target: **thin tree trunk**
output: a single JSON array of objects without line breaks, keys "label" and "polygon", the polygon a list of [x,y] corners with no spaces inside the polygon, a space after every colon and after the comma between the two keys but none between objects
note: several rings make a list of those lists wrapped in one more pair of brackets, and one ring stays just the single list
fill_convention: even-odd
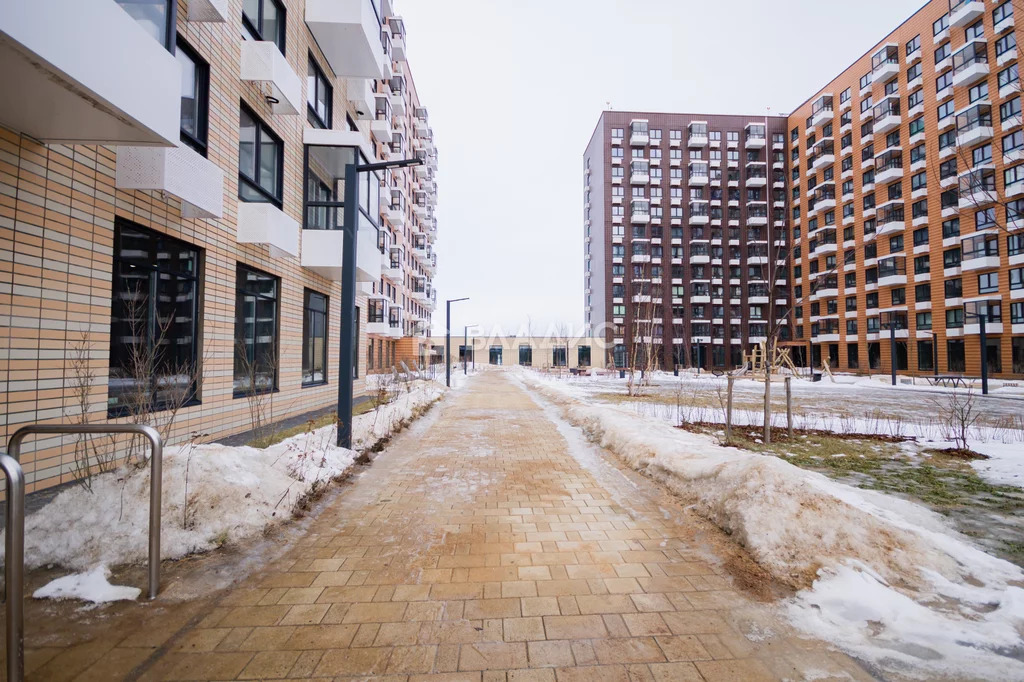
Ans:
[{"label": "thin tree trunk", "polygon": [[733,399],[733,393],[735,377],[731,376],[727,376],[727,400],[726,423],[726,443],[731,443],[732,427]]},{"label": "thin tree trunk", "polygon": [[771,374],[770,367],[766,363],[765,370],[765,377],[764,381],[765,385],[764,400],[764,435],[763,437],[764,443],[769,444],[771,441]]},{"label": "thin tree trunk", "polygon": [[785,378],[786,399],[787,419],[787,430],[789,439],[792,440],[793,436],[793,424],[792,401],[792,391],[791,393],[792,378],[790,375]]}]

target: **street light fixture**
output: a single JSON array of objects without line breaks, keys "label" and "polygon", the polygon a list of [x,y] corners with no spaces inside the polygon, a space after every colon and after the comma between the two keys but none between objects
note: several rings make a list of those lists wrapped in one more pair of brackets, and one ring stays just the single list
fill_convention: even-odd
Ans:
[{"label": "street light fixture", "polygon": [[[901,328],[906,329],[905,313],[901,311],[885,311],[880,314],[880,325],[890,331],[890,348],[891,382],[893,387],[897,385],[896,339],[896,329]],[[901,320],[904,324],[900,326]]]},{"label": "street light fixture", "polygon": [[[463,344],[464,354],[463,362],[464,370],[464,376],[468,374],[469,351],[468,342],[468,329],[477,327],[479,325],[473,324],[464,326],[464,346]],[[475,368],[475,344],[474,342],[473,354],[474,370]]]},{"label": "street light fixture", "polygon": [[[964,315],[965,321],[972,319],[977,319],[979,324],[981,368],[982,394],[987,396],[988,392],[987,340],[986,327],[992,305],[986,300],[972,301],[964,303]],[[997,302],[995,306],[997,314],[1002,313]]]},{"label": "street light fixture", "polygon": [[393,168],[402,168],[423,165],[424,159],[412,158],[386,162],[359,164],[357,160],[359,155],[354,153],[353,161],[345,165],[345,178],[342,231],[343,235],[341,307],[338,390],[337,429],[337,447],[351,448],[352,434],[353,391],[355,374],[356,314],[355,304],[359,190],[358,174]]},{"label": "street light fixture", "polygon": [[463,298],[453,299],[446,300],[446,342],[445,349],[446,355],[445,359],[446,367],[446,386],[450,388],[451,384],[451,353],[450,348],[451,344],[450,337],[450,318],[451,304],[455,302],[469,300],[468,296]]}]

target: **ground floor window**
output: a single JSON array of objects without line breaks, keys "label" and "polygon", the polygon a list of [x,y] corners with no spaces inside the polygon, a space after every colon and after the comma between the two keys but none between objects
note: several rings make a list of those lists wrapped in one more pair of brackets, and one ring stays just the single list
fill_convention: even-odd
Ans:
[{"label": "ground floor window", "polygon": [[811,353],[812,367],[821,367],[822,361],[821,346],[818,344],[813,344],[811,347]]},{"label": "ground floor window", "polygon": [[277,388],[277,345],[280,281],[278,277],[257,270],[239,263],[236,270],[236,310],[233,390],[236,397],[255,392],[267,392]]},{"label": "ground floor window", "polygon": [[532,346],[522,345],[519,348],[519,365],[532,366]]},{"label": "ground floor window", "polygon": [[847,367],[850,369],[859,369],[859,351],[857,343],[847,343]]},{"label": "ground floor window", "polygon": [[723,345],[714,345],[712,349],[712,362],[715,367],[723,367],[725,364],[725,349]]},{"label": "ground floor window", "polygon": [[564,347],[554,347],[552,351],[552,364],[556,367],[564,367],[567,363],[567,349]]},{"label": "ground floor window", "polygon": [[881,351],[880,344],[876,342],[868,343],[868,352],[869,368],[873,370],[881,369]]},{"label": "ground floor window", "polygon": [[840,362],[839,357],[839,348],[838,344],[829,344],[828,348],[829,364],[832,369],[838,368]]},{"label": "ground floor window", "polygon": [[323,384],[327,382],[326,370],[327,354],[327,323],[328,297],[318,292],[306,288],[304,296],[303,343],[302,370],[302,385],[310,385]]},{"label": "ground floor window", "polygon": [[935,369],[934,344],[930,341],[917,341],[918,369],[922,371],[928,371]]},{"label": "ground floor window", "polygon": [[964,341],[960,339],[947,340],[947,371],[952,372],[964,372],[966,368],[965,359],[965,352]]},{"label": "ground floor window", "polygon": [[590,346],[578,346],[578,366],[586,367],[591,365],[591,350]]},{"label": "ground floor window", "polygon": [[492,365],[502,365],[502,347],[498,346],[492,346],[489,350],[489,363]]},{"label": "ground floor window", "polygon": [[993,373],[997,373],[1002,371],[1001,354],[1001,346],[1000,339],[987,338],[986,356],[988,367],[988,372]]},{"label": "ground floor window", "polygon": [[906,371],[908,368],[908,352],[907,343],[903,341],[897,341],[895,344],[895,349],[896,369],[899,371]]},{"label": "ground floor window", "polygon": [[115,222],[111,307],[110,358],[108,386],[108,414],[114,416],[152,412],[197,401],[198,371],[198,275],[200,251],[189,244],[119,218]]},{"label": "ground floor window", "polygon": [[1011,342],[1012,346],[1012,372],[1016,374],[1024,374],[1024,337],[1014,337]]},{"label": "ground floor window", "polygon": [[739,367],[743,364],[742,353],[742,349],[739,345],[733,344],[730,347],[730,363],[732,367]]},{"label": "ground floor window", "polygon": [[625,368],[626,364],[626,347],[622,344],[616,344],[613,349],[613,363],[616,368]]}]

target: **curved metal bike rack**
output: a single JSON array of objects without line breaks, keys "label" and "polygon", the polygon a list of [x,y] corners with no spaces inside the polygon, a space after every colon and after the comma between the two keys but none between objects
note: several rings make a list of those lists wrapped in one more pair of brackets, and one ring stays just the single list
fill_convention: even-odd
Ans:
[{"label": "curved metal bike rack", "polygon": [[159,589],[163,439],[155,428],[145,425],[123,424],[83,424],[71,425],[47,424],[26,426],[17,430],[10,438],[6,455],[0,453],[0,467],[6,476],[7,484],[5,530],[5,554],[7,678],[9,682],[22,682],[24,667],[24,624],[23,620],[24,572],[25,480],[19,461],[21,444],[28,435],[107,434],[128,434],[144,436],[151,444],[150,512],[149,517],[149,599],[155,599]]}]

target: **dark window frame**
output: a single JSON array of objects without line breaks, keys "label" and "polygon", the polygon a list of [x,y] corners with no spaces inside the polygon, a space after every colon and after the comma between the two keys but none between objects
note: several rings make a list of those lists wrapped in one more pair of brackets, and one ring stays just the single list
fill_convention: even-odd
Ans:
[{"label": "dark window frame", "polygon": [[[279,388],[280,370],[281,287],[281,278],[277,276],[246,264],[239,261],[236,265],[235,296],[235,312],[233,362],[233,375],[232,398],[242,398],[251,395],[251,391],[239,390],[237,386],[238,378],[238,354],[240,349],[239,330],[239,316],[244,307],[244,302],[239,300],[247,295],[267,301],[273,301],[274,305],[273,372],[271,386],[257,392],[261,394],[277,392]],[[275,295],[271,297],[244,287],[243,275],[246,271],[275,281]],[[249,362],[256,362],[255,358],[250,358]]]},{"label": "dark window frame", "polygon": [[[242,13],[242,28],[247,31],[253,39],[272,42],[276,44],[282,55],[286,55],[287,14],[284,4],[276,0],[255,0],[258,4],[259,15],[255,20],[260,24],[258,28],[245,13],[244,7]],[[264,17],[264,7],[267,2],[274,4],[279,14],[278,27],[278,35],[271,38],[264,35],[262,28]]]},{"label": "dark window frame", "polygon": [[[301,370],[303,387],[320,386],[329,384],[328,365],[329,322],[330,299],[328,295],[305,287],[303,297],[302,365]],[[310,325],[314,317],[322,319],[322,338],[323,342],[319,353],[322,370],[322,379],[307,379],[307,375],[313,375],[314,369],[313,364],[314,352],[310,345],[312,340]],[[314,297],[322,299],[322,310],[314,308],[311,304]]]},{"label": "dark window frame", "polygon": [[[166,15],[167,22],[164,27],[164,34],[162,44],[165,49],[173,55],[175,52],[177,29],[177,0],[161,0],[166,7]],[[118,0],[114,1],[128,12],[123,5],[131,3],[123,3]],[[150,3],[154,5],[159,3],[155,1]]]},{"label": "dark window frame", "polygon": [[[257,134],[253,149],[254,167],[258,174],[260,167],[260,155],[262,154],[263,138],[264,133],[275,143],[278,149],[277,168],[277,181],[274,194],[272,194],[259,184],[258,180],[246,176],[243,172],[241,166],[241,148],[239,152],[238,177],[239,181],[239,200],[244,201],[252,201],[243,197],[241,190],[243,184],[265,198],[268,202],[282,209],[283,204],[284,164],[284,144],[282,139],[249,107],[243,102],[240,107],[240,115],[244,113],[254,122]],[[238,127],[241,129],[241,119]]]},{"label": "dark window frame", "polygon": [[[186,360],[195,369],[191,389],[191,397],[184,402],[183,406],[200,404],[199,386],[202,369],[199,362],[199,345],[202,339],[200,319],[201,273],[203,258],[203,250],[197,246],[117,216],[114,223],[114,241],[111,289],[111,329],[109,351],[108,372],[113,369],[115,359],[118,355],[117,338],[113,325],[118,318],[114,298],[122,278],[120,265],[129,259],[118,254],[124,229],[128,229],[145,235],[149,240],[150,251],[146,258],[131,260],[130,267],[133,272],[139,272],[144,268],[148,268],[149,280],[147,295],[147,343],[154,344],[157,322],[156,295],[157,280],[170,277],[193,284],[193,292],[191,310],[192,330],[191,357]],[[186,271],[160,267],[155,255],[157,242],[163,240],[193,251],[194,270],[190,275]],[[112,382],[108,382],[108,418],[128,416],[132,413],[131,405],[111,403],[109,393]],[[155,398],[156,386],[153,390],[154,397],[152,404],[157,411],[162,411],[166,405]]]},{"label": "dark window frame", "polygon": [[[313,76],[315,87],[312,93],[307,92],[307,120],[310,125],[324,129],[331,129],[333,124],[333,87],[323,68],[319,64],[311,51],[308,56],[308,66],[314,70]],[[327,107],[326,120],[317,112],[309,97],[312,96],[313,102],[317,102],[317,97],[322,87],[326,89],[324,100]]]},{"label": "dark window frame", "polygon": [[188,44],[182,36],[178,33],[176,45],[178,51],[188,57],[195,65],[195,73],[197,96],[197,136],[180,127],[180,141],[206,158],[208,151],[210,67],[208,62],[199,55],[197,51]]}]

